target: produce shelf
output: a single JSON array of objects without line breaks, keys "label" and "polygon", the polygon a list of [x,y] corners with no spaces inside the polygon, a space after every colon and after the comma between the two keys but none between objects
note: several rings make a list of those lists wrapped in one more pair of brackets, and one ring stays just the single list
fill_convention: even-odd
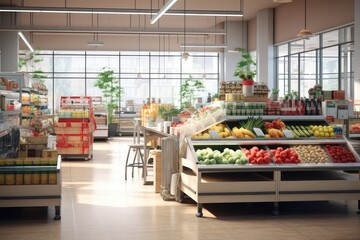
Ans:
[{"label": "produce shelf", "polygon": [[[314,137],[292,138],[197,138],[195,134],[193,138],[189,137],[185,138],[186,152],[185,157],[180,159],[180,173],[181,177],[180,188],[181,192],[187,195],[198,204],[197,216],[202,216],[202,204],[207,203],[240,202],[274,202],[274,213],[278,213],[277,206],[279,202],[286,201],[342,200],[360,200],[360,176],[345,171],[360,173],[360,157],[346,138],[318,138]],[[259,161],[254,164],[243,163],[241,153],[236,153],[238,149],[256,147],[255,152],[260,154],[255,158],[262,157],[260,149],[274,149],[274,147],[291,147],[295,145],[319,145],[320,147],[340,145],[348,150],[355,156],[356,162],[342,163],[335,163],[331,157],[327,163],[314,163],[325,159],[321,156],[316,160],[305,159],[311,163],[283,163],[275,164],[273,157],[270,164],[259,164],[265,161]],[[326,122],[323,116],[261,116],[265,121],[279,119],[286,121],[303,123],[303,126],[315,125],[319,122]],[[248,116],[232,117],[227,117],[222,123],[228,125],[229,122],[247,120]],[[233,152],[231,156],[226,159],[225,163],[229,162],[231,157],[240,164],[221,164],[227,152]],[[323,152],[319,150],[316,154],[330,154],[327,150]],[[203,130],[209,130],[216,123]],[[254,161],[255,155],[248,157]],[[219,157],[215,157],[215,154],[223,154]],[[225,151],[225,147],[230,149]]]}]

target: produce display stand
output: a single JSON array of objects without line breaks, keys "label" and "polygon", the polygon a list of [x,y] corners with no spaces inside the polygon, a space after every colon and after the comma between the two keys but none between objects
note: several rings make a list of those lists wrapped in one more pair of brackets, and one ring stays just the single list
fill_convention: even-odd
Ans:
[{"label": "produce display stand", "polygon": [[[189,137],[186,140],[186,157],[180,159],[180,167],[179,171],[181,176],[180,187],[180,202],[184,193],[196,202],[198,207],[197,216],[202,217],[202,203],[255,202],[274,202],[274,215],[279,214],[278,206],[279,202],[300,201],[356,200],[360,206],[360,158],[346,138],[323,138],[269,139],[259,138],[251,139],[247,138],[237,139],[193,139]],[[222,150],[226,148],[239,149],[252,146],[265,147],[291,146],[292,145],[344,145],[355,155],[356,163],[318,163],[278,164],[272,163],[264,165],[247,164],[243,165],[231,164],[203,165],[198,163],[196,149],[203,149],[208,147]],[[323,116],[262,116],[266,119],[276,119],[281,118],[291,122],[298,122],[309,124],[321,122],[326,123]],[[245,119],[240,117],[232,117],[222,122],[231,125]],[[356,171],[357,174],[348,173],[347,170]]]},{"label": "produce display stand", "polygon": [[[61,156],[58,156],[56,164],[52,166],[39,164],[39,165],[26,166],[25,164],[22,166],[0,166],[0,207],[25,207],[48,206],[55,206],[55,215],[54,220],[61,220],[61,191],[62,187],[61,172]],[[36,177],[37,175],[38,183],[35,182]]]},{"label": "produce display stand", "polygon": [[94,115],[92,107],[92,101],[91,97],[77,96],[63,97],[61,99],[61,110],[63,115],[60,115],[58,122],[56,125],[55,130],[57,137],[56,142],[56,146],[63,159],[83,159],[88,160],[93,157],[93,152],[94,132],[96,129],[96,124],[94,119]]}]

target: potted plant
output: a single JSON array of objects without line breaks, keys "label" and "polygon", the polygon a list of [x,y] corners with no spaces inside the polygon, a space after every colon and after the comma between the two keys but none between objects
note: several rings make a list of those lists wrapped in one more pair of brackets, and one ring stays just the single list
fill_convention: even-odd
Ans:
[{"label": "potted plant", "polygon": [[94,86],[99,88],[102,92],[108,115],[108,124],[109,138],[116,135],[117,124],[114,120],[114,114],[115,110],[119,109],[119,105],[121,97],[123,90],[120,86],[119,79],[115,77],[113,70],[104,67],[98,75],[96,80]]},{"label": "potted plant", "polygon": [[277,88],[272,88],[271,100],[274,101],[278,101],[278,97],[279,89]]},{"label": "potted plant", "polygon": [[212,100],[213,101],[219,101],[219,95],[220,94],[216,93],[214,95],[213,93]]},{"label": "potted plant", "polygon": [[180,86],[181,106],[182,107],[191,107],[195,100],[196,100],[197,96],[198,93],[205,90],[205,88],[203,83],[201,80],[195,79],[190,75],[188,79],[186,79],[184,83]]},{"label": "potted plant", "polygon": [[244,96],[252,96],[254,92],[254,80],[253,80],[256,74],[256,70],[254,70],[250,69],[256,67],[256,63],[250,54],[246,49],[240,48],[238,50],[241,54],[241,59],[237,64],[235,69],[234,76],[240,77],[242,80],[242,87]]}]

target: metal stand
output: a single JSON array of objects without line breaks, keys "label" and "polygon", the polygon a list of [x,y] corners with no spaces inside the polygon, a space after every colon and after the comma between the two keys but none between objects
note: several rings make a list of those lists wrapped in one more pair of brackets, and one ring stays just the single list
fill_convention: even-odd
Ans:
[{"label": "metal stand", "polygon": [[61,207],[59,206],[55,206],[55,215],[54,220],[61,220]]},{"label": "metal stand", "polygon": [[171,200],[175,198],[170,194],[170,190],[172,174],[176,173],[178,172],[179,158],[179,143],[178,138],[174,137],[168,137],[162,139],[162,166],[161,189],[161,195],[164,201],[165,200]]},{"label": "metal stand", "polygon": [[201,202],[200,204],[199,202],[197,205],[197,212],[196,217],[203,217],[202,206]]},{"label": "metal stand", "polygon": [[274,202],[274,210],[272,212],[273,217],[274,216],[278,216],[279,214],[279,202]]}]

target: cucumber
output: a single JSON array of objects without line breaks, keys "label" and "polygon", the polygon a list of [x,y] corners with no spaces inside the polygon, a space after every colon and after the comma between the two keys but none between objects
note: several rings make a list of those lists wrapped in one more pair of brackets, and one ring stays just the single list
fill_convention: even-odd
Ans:
[{"label": "cucumber", "polygon": [[298,131],[295,126],[289,126],[289,129],[290,127],[292,131],[299,137],[303,137],[303,134]]},{"label": "cucumber", "polygon": [[307,129],[303,126],[300,126],[301,130],[308,136],[306,137],[310,137],[311,135]]},{"label": "cucumber", "polygon": [[303,132],[299,126],[296,126],[297,131],[303,135],[303,137],[307,137],[307,135],[304,131]]}]

